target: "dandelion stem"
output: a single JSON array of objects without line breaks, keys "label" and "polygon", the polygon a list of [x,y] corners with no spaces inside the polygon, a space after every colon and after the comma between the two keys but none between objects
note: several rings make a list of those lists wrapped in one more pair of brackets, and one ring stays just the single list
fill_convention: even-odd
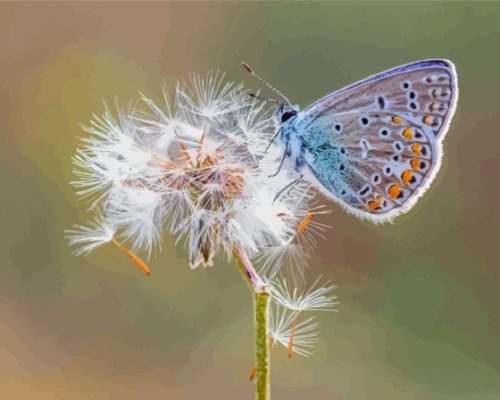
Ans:
[{"label": "dandelion stem", "polygon": [[258,274],[245,251],[236,245],[233,250],[233,255],[236,262],[245,279],[255,293],[267,292],[268,289],[266,284],[262,280]]},{"label": "dandelion stem", "polygon": [[255,317],[256,339],[256,360],[257,364],[256,371],[256,400],[270,400],[270,341],[268,335],[268,324],[269,302],[269,293],[265,292],[255,293]]},{"label": "dandelion stem", "polygon": [[268,332],[269,304],[269,294],[268,287],[259,276],[246,253],[240,248],[235,246],[233,250],[234,258],[244,278],[248,284],[254,296],[255,324],[256,364],[255,370],[250,375],[250,380],[256,379],[256,400],[270,400],[270,341]]}]

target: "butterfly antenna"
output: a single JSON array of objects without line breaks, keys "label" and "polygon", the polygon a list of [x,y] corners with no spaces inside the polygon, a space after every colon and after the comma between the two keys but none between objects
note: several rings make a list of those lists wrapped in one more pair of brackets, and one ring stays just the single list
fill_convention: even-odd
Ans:
[{"label": "butterfly antenna", "polygon": [[252,93],[249,93],[249,96],[253,98],[255,98],[259,100],[266,101],[267,103],[267,101],[278,104],[282,104],[282,102],[276,99],[269,98],[265,98],[256,94]]},{"label": "butterfly antenna", "polygon": [[285,100],[288,105],[291,106],[291,103],[287,97],[282,93],[271,85],[253,70],[249,65],[244,62],[242,62],[242,66],[251,74],[251,76],[258,80],[276,93]]}]

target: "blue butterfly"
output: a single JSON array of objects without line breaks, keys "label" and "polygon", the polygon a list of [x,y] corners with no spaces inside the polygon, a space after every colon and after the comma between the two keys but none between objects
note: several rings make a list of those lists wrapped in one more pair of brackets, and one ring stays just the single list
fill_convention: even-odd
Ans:
[{"label": "blue butterfly", "polygon": [[457,76],[453,62],[442,59],[420,61],[400,66],[372,76],[325,96],[302,111],[252,70],[247,64],[242,64],[251,74],[271,88],[283,98],[276,110],[275,117],[280,127],[277,134],[284,148],[282,163],[286,160],[299,177],[291,185],[304,178],[329,198],[340,204],[347,212],[374,222],[386,222],[411,209],[418,199],[428,188],[438,172],[442,159],[442,142],[454,114],[458,97]]}]

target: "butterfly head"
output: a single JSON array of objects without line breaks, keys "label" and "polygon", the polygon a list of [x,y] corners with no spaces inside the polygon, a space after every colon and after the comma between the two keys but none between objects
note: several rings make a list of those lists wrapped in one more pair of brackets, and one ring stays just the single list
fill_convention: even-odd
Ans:
[{"label": "butterfly head", "polygon": [[257,94],[249,93],[252,97],[266,101],[272,102],[278,104],[278,106],[275,112],[275,119],[279,125],[283,125],[292,119],[297,115],[299,111],[299,107],[291,104],[288,98],[282,93],[271,85],[266,81],[259,75],[247,64],[243,62],[242,65],[252,76],[272,90],[282,98],[282,100],[265,98],[260,96]]},{"label": "butterfly head", "polygon": [[289,105],[282,103],[277,107],[277,108],[275,112],[275,118],[278,123],[278,124],[283,125],[289,122],[297,115],[299,111],[299,107],[295,105]]}]

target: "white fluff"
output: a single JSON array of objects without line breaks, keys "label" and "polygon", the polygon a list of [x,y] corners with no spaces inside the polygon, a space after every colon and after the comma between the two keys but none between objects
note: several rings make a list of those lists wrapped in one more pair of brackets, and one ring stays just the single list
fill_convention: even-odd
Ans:
[{"label": "white fluff", "polygon": [[[312,193],[308,184],[302,181],[276,199],[277,194],[291,181],[286,168],[276,174],[282,157],[280,146],[267,147],[277,128],[264,103],[248,96],[241,85],[224,82],[221,73],[209,73],[205,77],[193,76],[189,82],[177,86],[172,104],[165,89],[162,106],[141,94],[143,109],[130,108],[114,116],[107,107],[102,116],[94,116],[89,126],[83,128],[90,135],[82,138],[80,147],[73,158],[76,179],[72,183],[78,196],[90,202],[89,210],[99,217],[87,227],[79,225],[66,233],[70,244],[80,246],[76,254],[86,253],[118,237],[125,239],[135,252],[144,251],[149,257],[155,248],[161,248],[161,240],[167,233],[175,236],[175,243],[186,246],[191,268],[212,265],[216,252],[224,252],[230,258],[236,247],[244,252],[257,264],[264,279],[270,281],[286,261],[302,265],[306,258],[305,248],[315,244],[312,234],[319,234],[325,227],[317,221],[311,224],[312,229],[303,234],[296,230],[307,215],[324,213],[320,208],[312,206]],[[294,351],[304,355],[310,354],[310,348],[317,339],[315,331],[317,324],[310,318],[291,327],[299,312],[328,308],[335,303],[329,293],[333,287],[317,288],[298,297],[294,290],[290,295],[286,283],[276,284],[274,280],[270,285],[275,313],[272,317],[270,332],[274,341],[287,345],[294,329]]]}]

